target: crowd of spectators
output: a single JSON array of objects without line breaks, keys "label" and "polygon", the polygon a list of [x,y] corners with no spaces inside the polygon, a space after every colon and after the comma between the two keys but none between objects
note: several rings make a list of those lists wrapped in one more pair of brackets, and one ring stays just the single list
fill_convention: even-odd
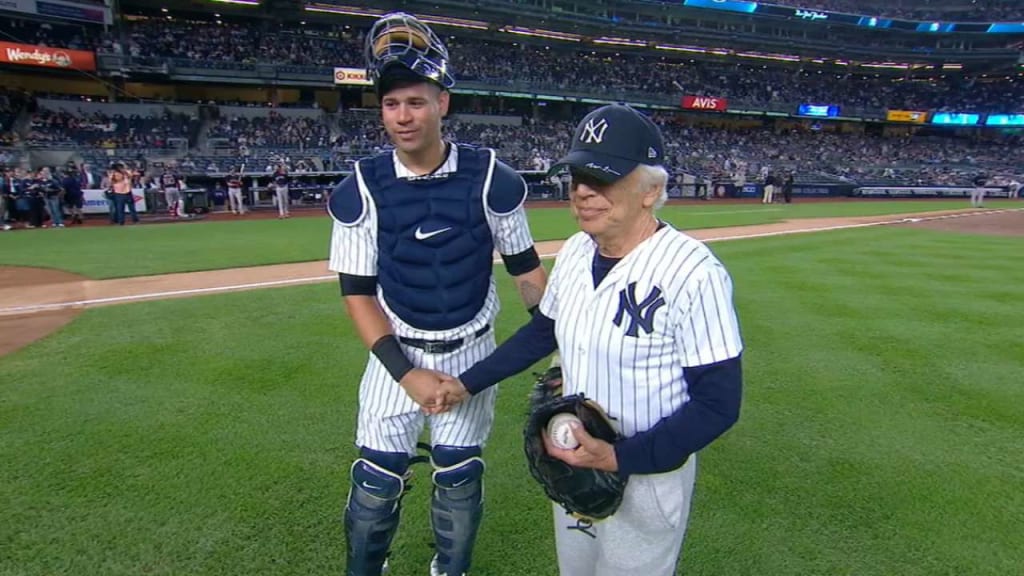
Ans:
[{"label": "crowd of spectators", "polygon": [[179,22],[164,20],[139,20],[127,27],[123,43],[109,36],[104,43],[110,52],[124,54],[147,61],[158,61],[168,58],[191,61],[193,66],[217,68],[227,64],[274,63],[301,67],[331,68],[345,62],[359,62],[362,57],[359,36],[350,42],[344,28],[318,30],[310,28],[281,29],[255,22],[243,25],[226,23]]},{"label": "crowd of spectators", "polygon": [[526,83],[532,87],[602,94],[680,96],[684,94],[727,98],[738,104],[766,106],[776,105],[793,108],[800,103],[815,103],[878,109],[945,110],[980,112],[1014,110],[1024,105],[1024,78],[945,76],[915,79],[879,74],[837,73],[820,69],[682,60],[626,53],[614,54],[581,50],[570,53],[530,45],[471,42],[465,45],[460,39],[452,48],[454,69],[461,79],[509,86]]},{"label": "crowd of spectators", "polygon": [[31,96],[21,91],[9,89],[5,87],[0,87],[0,146],[10,146],[16,144],[19,140],[17,133],[14,130],[14,125],[19,115],[32,100]]},{"label": "crowd of spectators", "polygon": [[212,124],[208,133],[208,138],[223,140],[228,146],[239,150],[257,148],[322,148],[330,145],[330,130],[328,125],[316,119],[307,117],[286,117],[271,111],[266,117],[229,116],[222,118]]},{"label": "crowd of spectators", "polygon": [[199,119],[182,114],[165,111],[162,116],[149,116],[110,114],[99,112],[73,114],[65,110],[54,110],[42,108],[33,115],[26,142],[32,146],[61,145],[87,145],[100,148],[173,148],[176,141],[193,139],[199,126]]},{"label": "crowd of spectators", "polygon": [[1022,143],[1017,137],[977,140],[947,136],[885,136],[862,133],[839,133],[802,127],[798,129],[777,129],[724,124],[716,127],[702,127],[681,125],[664,116],[658,120],[666,136],[667,160],[671,170],[708,178],[726,176],[753,181],[765,165],[776,171],[819,175],[857,183],[877,182],[933,184],[968,184],[973,175],[980,172],[1014,174],[1024,172],[1024,163],[1018,158]]},{"label": "crowd of spectators", "polygon": [[[958,182],[977,171],[1018,173],[1024,165],[1020,160],[1021,136],[983,132],[957,135],[932,129],[917,135],[882,136],[880,130],[861,130],[862,124],[840,133],[838,124],[807,122],[754,123],[730,118],[709,126],[707,116],[696,125],[694,116],[665,112],[654,115],[666,137],[668,169],[674,172],[708,178],[719,176],[754,178],[764,165],[804,174],[812,173],[857,182],[872,180]],[[206,146],[198,143],[199,119],[166,111],[163,117],[121,116],[112,110],[73,114],[64,110],[42,108],[35,113],[24,141],[34,147],[74,145],[95,151],[95,160],[133,150],[179,147],[170,138],[187,139],[190,157],[181,164],[185,171],[195,173],[219,173],[244,162],[251,170],[286,163],[294,171],[348,170],[355,160],[390,148],[388,139],[380,124],[379,113],[371,110],[351,110],[314,116],[288,116],[267,108],[266,115],[232,115],[226,111],[208,124]],[[501,159],[520,170],[544,170],[567,151],[574,125],[574,119],[544,120],[517,118],[510,124],[486,122],[456,114],[444,123],[445,136],[454,141],[496,149]]]},{"label": "crowd of spectators", "polygon": [[986,22],[1017,21],[1024,19],[1024,6],[1017,0],[817,0],[777,0],[770,3],[811,9],[912,20],[950,22],[961,22],[982,21]]},{"label": "crowd of spectators", "polygon": [[[519,43],[493,42],[464,38],[447,38],[452,58],[452,66],[459,80],[483,82],[489,85],[559,90],[613,96],[660,95],[670,99],[685,94],[725,97],[744,104],[791,107],[804,102],[824,103],[863,108],[950,109],[967,112],[984,112],[1024,106],[1024,82],[1011,78],[963,77],[952,75],[910,81],[896,75],[836,73],[816,68],[800,68],[743,63],[723,63],[623,52],[602,52]],[[207,67],[264,62],[307,67],[360,66],[362,31],[347,31],[342,28],[316,33],[310,30],[260,30],[229,25],[159,21],[143,21],[132,25],[128,52],[148,59],[179,58]]]},{"label": "crowd of spectators", "polygon": [[98,50],[103,46],[104,38],[102,31],[99,27],[78,25],[60,22],[56,20],[44,22],[14,18],[5,18],[0,21],[0,41],[20,43],[34,45],[65,48],[79,50]]},{"label": "crowd of spectators", "polygon": [[[900,75],[830,71],[822,67],[743,62],[732,63],[691,60],[679,54],[666,55],[584,50],[578,46],[529,44],[489,41],[465,37],[447,37],[454,72],[460,80],[482,82],[489,85],[568,91],[628,99],[642,95],[674,99],[683,94],[723,97],[742,105],[766,106],[788,111],[800,103],[833,104],[849,108],[941,110],[968,112],[1012,111],[1024,106],[1024,78],[950,74],[938,77],[907,79]],[[188,66],[223,68],[271,63],[328,75],[334,66],[360,66],[362,58],[363,31],[337,26],[329,28],[283,27],[277,23],[229,24],[143,19],[124,23],[123,35],[115,32],[89,37],[84,27],[67,27],[74,32],[51,33],[50,25],[29,24],[15,19],[29,41],[78,47],[96,47],[99,51],[126,54],[150,65],[176,58]],[[848,0],[809,0],[813,3],[844,2]]]}]

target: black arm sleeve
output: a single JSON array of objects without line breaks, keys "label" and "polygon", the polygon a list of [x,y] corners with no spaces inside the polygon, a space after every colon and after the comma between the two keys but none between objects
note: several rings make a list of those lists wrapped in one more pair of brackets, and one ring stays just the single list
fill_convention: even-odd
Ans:
[{"label": "black arm sleeve", "polygon": [[362,276],[339,273],[339,279],[341,290],[341,295],[346,296],[360,295],[369,296],[375,296],[377,287],[377,276]]},{"label": "black arm sleeve", "polygon": [[531,246],[530,248],[520,253],[512,255],[501,255],[506,269],[511,276],[518,276],[532,271],[541,265],[539,256],[536,251],[535,247]]},{"label": "black arm sleeve", "polygon": [[690,400],[682,408],[659,422],[650,429],[618,442],[614,446],[620,474],[626,476],[633,474],[648,474],[666,472],[679,467],[692,454],[700,450],[724,433],[738,420],[742,393],[742,372],[740,356],[723,362],[684,370]]}]

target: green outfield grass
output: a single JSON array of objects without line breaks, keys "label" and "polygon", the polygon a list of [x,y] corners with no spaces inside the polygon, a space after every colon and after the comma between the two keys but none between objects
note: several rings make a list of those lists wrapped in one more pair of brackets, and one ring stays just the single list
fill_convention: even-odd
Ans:
[{"label": "green outfield grass", "polygon": [[[740,424],[701,455],[697,490],[683,565],[686,575],[993,575],[1017,574],[1024,563],[1020,524],[1024,467],[1020,446],[1024,423],[1020,328],[1024,323],[1019,288],[1024,282],[1019,256],[1024,240],[874,228],[713,245],[732,273],[745,343],[745,398]],[[353,448],[356,386],[366,354],[339,304],[336,287],[328,284],[91,309],[60,333],[0,360],[0,507],[0,575],[299,575],[340,573],[344,565],[341,514]],[[529,378],[522,376],[503,384],[495,430],[487,450],[487,507],[473,573],[491,576],[555,574],[550,509],[525,469],[520,433]],[[429,469],[419,467],[394,550],[394,574],[424,574],[431,554],[428,521]],[[498,325],[503,339],[526,317],[504,279],[499,286],[506,306]]]},{"label": "green outfield grass", "polygon": [[[328,256],[330,221],[324,216],[317,218],[178,224],[27,231],[0,235],[0,265],[36,266],[61,269],[99,279],[318,260]],[[911,202],[875,201],[778,205],[765,207],[760,205],[710,202],[666,207],[658,214],[681,229],[690,229],[767,223],[797,218],[880,215],[966,208],[966,201],[921,200]],[[537,241],[565,239],[577,228],[567,208],[536,208],[529,211],[531,229]],[[989,202],[990,207],[1024,207],[1020,201]]]}]

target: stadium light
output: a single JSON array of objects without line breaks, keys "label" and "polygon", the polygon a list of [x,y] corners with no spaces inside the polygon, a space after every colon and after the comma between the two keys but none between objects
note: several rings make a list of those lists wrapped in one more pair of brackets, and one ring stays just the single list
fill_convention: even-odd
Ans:
[{"label": "stadium light", "polygon": [[778,54],[766,54],[751,52],[744,52],[735,54],[738,56],[748,58],[763,59],[781,61],[799,62],[802,59],[798,56]]},{"label": "stadium light", "polygon": [[606,37],[593,39],[593,43],[598,44],[614,45],[635,46],[642,47],[647,46],[647,42],[622,38]]},{"label": "stadium light", "polygon": [[304,11],[331,13],[368,17],[375,17],[385,14],[380,10],[359,8],[344,6],[339,6],[323,4],[305,4]]},{"label": "stadium light", "polygon": [[704,53],[707,51],[703,48],[690,46],[683,46],[667,44],[657,44],[655,48],[663,50],[686,52],[693,53]]},{"label": "stadium light", "polygon": [[513,34],[528,36],[548,38],[553,39],[578,42],[582,41],[582,36],[576,34],[572,34],[546,30],[525,28],[514,26],[506,26],[499,29],[500,31]]},{"label": "stadium light", "polygon": [[416,17],[423,22],[430,24],[445,25],[455,27],[482,30],[487,30],[489,27],[486,22],[439,16],[430,16],[417,14]]}]

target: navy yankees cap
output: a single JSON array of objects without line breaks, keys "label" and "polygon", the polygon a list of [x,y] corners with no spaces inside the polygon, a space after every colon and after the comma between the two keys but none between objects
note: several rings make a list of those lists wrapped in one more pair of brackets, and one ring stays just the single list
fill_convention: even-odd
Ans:
[{"label": "navy yankees cap", "polygon": [[576,128],[569,154],[552,166],[551,173],[565,166],[585,173],[606,183],[612,183],[626,176],[639,165],[661,165],[664,161],[664,141],[660,129],[645,115],[628,106],[612,104],[597,109],[586,116]]}]

